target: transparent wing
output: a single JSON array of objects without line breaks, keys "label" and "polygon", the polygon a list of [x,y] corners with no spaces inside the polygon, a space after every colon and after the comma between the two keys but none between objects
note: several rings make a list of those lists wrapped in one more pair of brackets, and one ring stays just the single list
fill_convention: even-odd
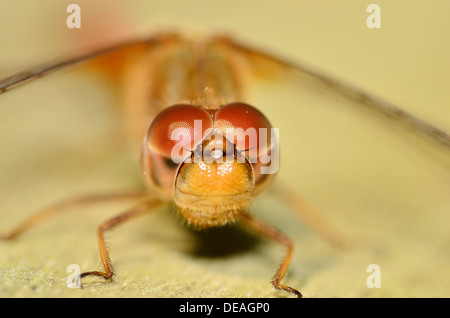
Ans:
[{"label": "transparent wing", "polygon": [[[442,257],[450,240],[447,227],[450,220],[450,148],[448,127],[438,128],[390,103],[300,64],[292,63],[254,48],[219,37],[218,44],[234,52],[250,66],[248,70],[249,78],[258,81],[248,85],[250,102],[261,108],[279,131],[281,160],[279,179],[325,215],[328,221],[346,235],[354,238],[358,243],[370,241],[366,249],[345,259],[350,273],[358,267],[362,272],[371,263],[380,264],[382,269],[389,267],[389,275],[397,276],[403,282],[396,286],[411,286],[414,277],[422,275],[423,279],[415,286],[430,291],[430,287],[439,282],[439,278],[425,272],[431,272],[436,263],[448,264],[448,257]],[[315,244],[309,245],[305,243],[311,238],[316,238],[308,229],[299,227],[293,217],[287,216],[287,208],[263,197],[259,211],[266,211],[265,217],[294,236],[302,255],[316,255],[306,271],[312,273],[321,272],[317,268],[330,265],[319,256],[322,247]],[[328,271],[328,282],[333,282],[333,274]],[[341,275],[337,269],[335,275]]]},{"label": "transparent wing", "polygon": [[164,42],[174,40],[178,36],[171,34],[165,34],[163,35],[158,35],[143,39],[138,39],[127,42],[114,45],[78,56],[62,59],[56,62],[54,61],[34,68],[29,70],[18,73],[0,80],[0,94],[31,81],[47,75],[53,72],[84,63],[88,63],[95,64],[96,68],[101,68],[105,64],[112,68],[121,69],[120,63],[126,59],[127,55],[133,55],[139,52],[144,52],[152,48],[159,46]]},{"label": "transparent wing", "polygon": [[241,55],[245,57],[245,61],[250,65],[251,72],[255,75],[262,77],[276,79],[284,78],[285,82],[289,81],[292,86],[296,89],[301,89],[301,86],[305,86],[315,89],[319,94],[326,95],[333,95],[333,98],[343,98],[355,104],[355,107],[363,111],[365,109],[386,117],[386,119],[393,121],[397,125],[404,125],[418,133],[426,134],[435,141],[443,143],[445,147],[450,147],[450,134],[447,132],[427,122],[391,103],[367,92],[355,86],[350,85],[329,75],[302,64],[289,61],[275,55],[270,54],[252,47],[235,41],[227,37],[218,37],[213,40],[214,45],[222,46],[237,55]]}]

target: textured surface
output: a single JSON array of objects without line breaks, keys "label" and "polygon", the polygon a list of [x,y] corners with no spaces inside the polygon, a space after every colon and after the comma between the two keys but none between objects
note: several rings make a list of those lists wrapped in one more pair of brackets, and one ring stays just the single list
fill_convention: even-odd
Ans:
[{"label": "textured surface", "polygon": [[[361,248],[348,251],[337,250],[316,236],[275,197],[267,194],[255,201],[254,213],[294,239],[296,248],[285,283],[298,289],[307,297],[448,297],[450,272],[449,199],[449,161],[415,140],[368,120],[366,115],[354,113],[339,102],[305,90],[296,93],[269,85],[255,102],[265,107],[263,111],[275,127],[279,127],[282,153],[280,177],[317,207],[339,229],[357,242],[365,242]],[[83,290],[66,288],[67,265],[78,264],[82,271],[100,269],[95,230],[100,223],[134,203],[124,202],[76,209],[26,233],[13,242],[0,242],[0,297],[284,297],[288,295],[273,290],[269,282],[283,254],[281,247],[238,228],[226,228],[203,233],[191,231],[182,226],[170,207],[164,207],[121,226],[108,234],[111,256],[118,274],[111,283],[93,278],[86,280]],[[253,15],[251,6],[229,2],[222,8],[197,1],[188,8],[172,7],[169,0],[140,9],[138,1],[128,1],[141,30],[156,26],[188,26],[208,32],[225,30],[287,56],[305,61],[355,82],[448,129],[449,92],[444,83],[448,76],[450,48],[444,30],[448,30],[448,2],[441,1],[428,8],[418,1],[397,1],[395,6],[381,0],[383,22],[381,30],[368,30],[365,25],[366,11],[359,1],[349,1],[346,5],[330,4],[327,11],[320,5],[309,7],[309,2],[293,1],[290,6],[275,9],[265,2],[258,1],[259,15]],[[0,97],[0,231],[7,229],[38,209],[75,194],[128,190],[140,185],[134,157],[124,151],[118,120],[109,109],[112,98],[94,79],[64,72]],[[57,36],[47,32],[50,22],[32,25],[30,21],[41,21],[36,15],[60,12],[58,23],[65,23],[65,7],[50,1],[41,1],[37,7],[16,7],[15,1],[1,1],[2,41],[1,70],[19,69],[62,53]],[[369,289],[366,284],[368,264],[378,264],[381,269],[381,289]]]}]

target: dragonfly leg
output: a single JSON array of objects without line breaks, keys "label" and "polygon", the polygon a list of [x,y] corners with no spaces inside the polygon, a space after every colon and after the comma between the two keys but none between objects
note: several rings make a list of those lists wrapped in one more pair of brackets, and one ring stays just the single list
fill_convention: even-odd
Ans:
[{"label": "dragonfly leg", "polygon": [[102,277],[106,279],[111,279],[115,272],[105,242],[104,236],[104,232],[109,230],[122,223],[134,217],[148,212],[161,201],[155,200],[147,200],[142,202],[130,209],[122,213],[117,216],[112,218],[99,226],[97,234],[101,258],[105,272],[97,271],[85,272],[81,274],[81,278],[88,276],[98,276]]},{"label": "dragonfly leg", "polygon": [[13,239],[27,230],[43,222],[49,218],[63,212],[69,211],[73,208],[91,204],[102,203],[109,201],[136,199],[143,198],[149,195],[145,192],[131,192],[129,193],[116,193],[93,195],[86,195],[67,199],[48,207],[34,214],[25,220],[10,231],[2,234],[0,234],[0,239],[7,240],[11,240]]},{"label": "dragonfly leg", "polygon": [[290,262],[292,257],[293,248],[293,244],[292,240],[277,230],[267,225],[247,214],[241,213],[240,218],[241,222],[250,228],[263,235],[278,242],[287,247],[287,252],[279,268],[273,278],[272,281],[273,286],[277,289],[286,291],[295,294],[298,298],[302,298],[302,294],[297,290],[293,288],[286,285],[281,284],[281,281],[287,271]]}]

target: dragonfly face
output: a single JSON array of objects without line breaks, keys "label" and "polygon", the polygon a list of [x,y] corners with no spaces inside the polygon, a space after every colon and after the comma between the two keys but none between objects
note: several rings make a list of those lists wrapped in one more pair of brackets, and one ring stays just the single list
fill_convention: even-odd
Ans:
[{"label": "dragonfly face", "polygon": [[277,154],[277,143],[272,138],[271,125],[262,113],[250,105],[239,103],[231,103],[213,110],[186,104],[175,105],[166,109],[156,117],[149,129],[143,145],[142,162],[143,175],[148,186],[166,200],[173,199],[182,214],[190,224],[199,227],[204,227],[222,225],[235,220],[238,212],[246,209],[252,201],[252,197],[270,184],[276,171],[269,168],[278,159],[273,156]]}]

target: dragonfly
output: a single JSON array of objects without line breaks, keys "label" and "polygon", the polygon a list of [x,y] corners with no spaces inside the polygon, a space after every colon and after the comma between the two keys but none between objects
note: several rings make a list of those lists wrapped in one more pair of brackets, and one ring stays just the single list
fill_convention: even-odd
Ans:
[{"label": "dragonfly", "polygon": [[[256,106],[248,103],[245,96],[246,81],[249,76],[282,78],[291,85],[303,81],[311,83],[320,90],[332,91],[336,98],[353,101],[360,108],[410,132],[445,151],[450,148],[450,134],[386,101],[348,84],[300,64],[292,62],[260,49],[247,45],[227,36],[216,36],[201,41],[177,34],[161,33],[150,37],[124,42],[85,54],[40,66],[8,77],[0,81],[0,94],[50,74],[77,65],[88,65],[99,73],[105,72],[120,89],[127,116],[129,134],[140,149],[140,165],[145,191],[83,196],[64,200],[37,213],[0,237],[5,240],[11,240],[49,217],[69,208],[105,201],[134,198],[141,199],[137,205],[98,226],[97,236],[103,270],[80,273],[80,277],[98,276],[107,280],[112,279],[116,272],[105,241],[105,233],[119,225],[142,214],[148,213],[164,202],[171,202],[188,225],[201,230],[238,223],[285,247],[286,252],[271,281],[274,288],[302,297],[300,290],[284,283],[283,279],[288,270],[294,252],[294,241],[281,231],[253,215],[251,209],[254,198],[264,194],[272,187],[278,171],[279,143],[270,121]],[[311,205],[288,187],[278,185],[275,194],[310,227],[335,246],[346,247],[353,245]],[[145,84],[145,89],[135,84],[137,80]],[[246,134],[248,130],[255,131],[254,135]]]}]

